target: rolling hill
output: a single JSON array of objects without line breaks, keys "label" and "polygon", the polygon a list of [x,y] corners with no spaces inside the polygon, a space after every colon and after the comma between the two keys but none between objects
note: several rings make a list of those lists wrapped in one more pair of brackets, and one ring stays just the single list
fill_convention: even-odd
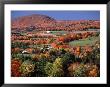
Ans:
[{"label": "rolling hill", "polygon": [[83,30],[91,28],[98,29],[100,29],[100,21],[98,20],[57,20],[53,18],[46,15],[36,14],[32,14],[32,15],[17,17],[19,18],[12,19],[11,24],[11,29],[13,30],[17,29],[15,30],[27,30],[31,29],[42,30],[70,30],[68,31],[77,30]]}]

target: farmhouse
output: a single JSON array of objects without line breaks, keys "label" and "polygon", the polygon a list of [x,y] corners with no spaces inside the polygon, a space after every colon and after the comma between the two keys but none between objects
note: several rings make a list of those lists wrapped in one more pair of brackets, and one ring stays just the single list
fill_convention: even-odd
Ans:
[{"label": "farmhouse", "polygon": [[23,53],[21,54],[29,54],[29,52],[25,50],[21,52]]}]

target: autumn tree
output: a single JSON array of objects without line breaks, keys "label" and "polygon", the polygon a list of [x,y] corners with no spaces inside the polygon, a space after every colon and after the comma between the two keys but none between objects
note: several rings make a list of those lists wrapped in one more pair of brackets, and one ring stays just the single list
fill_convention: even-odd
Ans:
[{"label": "autumn tree", "polygon": [[63,65],[62,59],[60,58],[56,58],[55,62],[53,64],[51,63],[47,63],[45,69],[46,74],[47,73],[49,77],[60,77],[64,76]]},{"label": "autumn tree", "polygon": [[39,62],[36,62],[36,76],[39,76],[43,77],[47,76],[44,69],[48,60],[46,58],[42,58],[37,61]]},{"label": "autumn tree", "polygon": [[23,62],[20,67],[21,76],[25,76],[24,77],[28,76],[32,76],[32,74],[33,74],[35,69],[35,65],[32,61],[28,60],[27,60]]}]

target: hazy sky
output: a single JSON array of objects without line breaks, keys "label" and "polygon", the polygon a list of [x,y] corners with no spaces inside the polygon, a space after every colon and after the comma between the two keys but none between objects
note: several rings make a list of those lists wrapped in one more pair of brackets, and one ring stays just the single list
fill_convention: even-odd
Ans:
[{"label": "hazy sky", "polygon": [[58,20],[100,20],[100,11],[34,11],[30,10],[32,11],[12,11],[11,13],[11,17],[12,19],[17,17],[29,15],[35,14],[39,14],[46,15]]}]

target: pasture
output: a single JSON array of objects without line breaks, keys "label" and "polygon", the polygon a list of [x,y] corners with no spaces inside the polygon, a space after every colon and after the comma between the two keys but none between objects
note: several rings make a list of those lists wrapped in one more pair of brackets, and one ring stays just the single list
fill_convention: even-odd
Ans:
[{"label": "pasture", "polygon": [[73,47],[78,46],[90,46],[94,45],[96,41],[99,41],[99,37],[89,37],[89,38],[77,40],[69,42],[69,45]]}]

